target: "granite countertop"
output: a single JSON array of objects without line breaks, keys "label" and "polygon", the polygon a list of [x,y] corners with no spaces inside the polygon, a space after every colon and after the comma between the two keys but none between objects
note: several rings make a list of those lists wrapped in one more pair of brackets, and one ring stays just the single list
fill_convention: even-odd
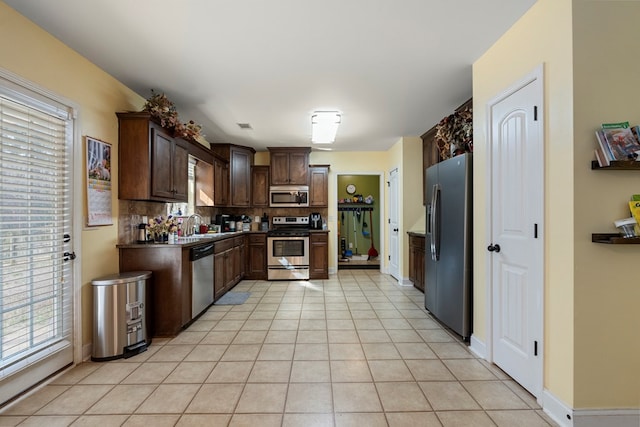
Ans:
[{"label": "granite countertop", "polygon": [[186,237],[182,237],[178,238],[178,242],[174,244],[160,243],[141,243],[117,244],[116,248],[166,248],[185,247],[189,247],[211,242],[215,242],[242,235],[249,234],[266,234],[266,231],[244,231],[236,232],[214,233],[210,233],[202,235],[197,235]]},{"label": "granite countertop", "polygon": [[[194,235],[198,237],[180,237],[177,243],[173,244],[161,243],[131,243],[117,244],[116,248],[165,248],[188,247],[199,245],[204,243],[215,242],[242,235],[249,234],[266,234],[266,231],[259,230],[257,231],[225,232],[226,233],[209,233],[205,235]],[[312,233],[329,233],[329,230],[308,230]]]},{"label": "granite countertop", "polygon": [[414,231],[408,231],[407,234],[419,237],[424,237],[426,236],[426,232],[422,230],[418,230]]}]

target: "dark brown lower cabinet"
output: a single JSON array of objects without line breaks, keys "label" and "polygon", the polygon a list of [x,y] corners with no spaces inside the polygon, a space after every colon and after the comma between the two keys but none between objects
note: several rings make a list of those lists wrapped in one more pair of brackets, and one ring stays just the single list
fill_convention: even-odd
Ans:
[{"label": "dark brown lower cabinet", "polygon": [[148,325],[149,336],[176,336],[185,324],[190,322],[192,318],[191,307],[191,272],[189,256],[190,248],[172,245],[150,245],[146,247],[119,248],[119,264],[120,272],[137,271],[152,271],[153,275],[149,292],[146,296],[148,310],[151,314]]},{"label": "dark brown lower cabinet", "polygon": [[266,233],[252,233],[247,236],[248,238],[247,250],[248,254],[246,259],[247,263],[246,270],[246,278],[253,280],[267,280],[267,252]]},{"label": "dark brown lower cabinet", "polygon": [[413,283],[415,287],[423,292],[425,291],[424,275],[425,273],[425,239],[424,235],[409,233],[409,278]]},{"label": "dark brown lower cabinet", "polygon": [[244,277],[245,271],[244,263],[245,241],[245,235],[216,242],[214,245],[214,300],[218,299],[232,288]]},{"label": "dark brown lower cabinet", "polygon": [[309,247],[310,246],[310,266],[309,279],[329,279],[328,268],[328,233],[324,232],[312,232],[310,235]]}]

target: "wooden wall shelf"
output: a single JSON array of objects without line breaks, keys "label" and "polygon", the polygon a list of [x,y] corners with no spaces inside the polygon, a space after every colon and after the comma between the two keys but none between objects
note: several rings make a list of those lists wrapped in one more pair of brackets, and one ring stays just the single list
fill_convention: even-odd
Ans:
[{"label": "wooden wall shelf", "polygon": [[365,211],[373,211],[375,207],[371,204],[359,203],[339,203],[338,206],[338,211],[358,211],[356,210]]},{"label": "wooden wall shelf", "polygon": [[607,167],[600,167],[597,161],[594,159],[591,163],[591,169],[594,170],[640,170],[640,161],[611,161],[611,165]]},{"label": "wooden wall shelf", "polygon": [[640,237],[624,238],[620,234],[614,233],[592,233],[592,242],[596,243],[613,244],[640,244]]}]

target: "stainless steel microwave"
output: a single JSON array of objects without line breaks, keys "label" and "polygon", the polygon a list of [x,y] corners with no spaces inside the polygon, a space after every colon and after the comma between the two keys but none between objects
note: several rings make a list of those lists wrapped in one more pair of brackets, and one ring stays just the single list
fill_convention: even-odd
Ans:
[{"label": "stainless steel microwave", "polygon": [[285,185],[283,186],[271,186],[269,192],[269,207],[309,207],[309,186],[293,186]]}]

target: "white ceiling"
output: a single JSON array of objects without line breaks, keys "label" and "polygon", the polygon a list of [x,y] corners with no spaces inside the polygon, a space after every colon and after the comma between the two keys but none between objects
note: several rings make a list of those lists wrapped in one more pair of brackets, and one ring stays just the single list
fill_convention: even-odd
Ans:
[{"label": "white ceiling", "polygon": [[[263,149],[268,146],[310,146],[310,116],[314,110],[339,110],[342,114],[342,122],[333,149],[337,151],[369,151],[386,150],[402,136],[419,136],[471,96],[472,64],[521,16],[534,4],[535,0],[237,0],[120,0],[98,1],[76,0],[4,0],[9,5],[144,97],[150,96],[152,90],[164,92],[176,105],[182,121],[193,120],[203,125],[203,131],[208,142],[229,142]],[[236,123],[250,123],[253,130],[241,130]]]}]

